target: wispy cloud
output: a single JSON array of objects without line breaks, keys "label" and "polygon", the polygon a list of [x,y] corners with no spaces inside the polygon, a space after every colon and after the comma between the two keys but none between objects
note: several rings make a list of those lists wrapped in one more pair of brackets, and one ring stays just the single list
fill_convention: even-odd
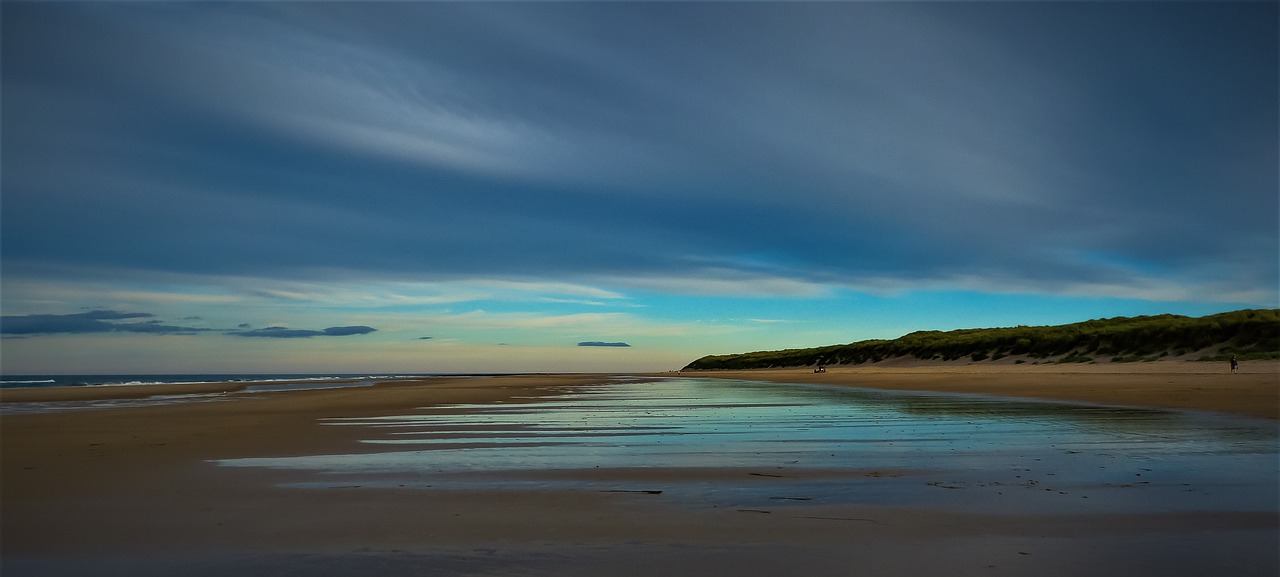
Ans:
[{"label": "wispy cloud", "polygon": [[328,305],[358,308],[446,305],[481,301],[522,302],[606,303],[625,300],[625,296],[619,292],[580,283],[541,281],[495,278],[455,278],[427,279],[415,281],[381,280],[373,282],[354,274],[351,278],[332,279],[324,282],[317,280],[286,280],[267,278],[245,278],[237,281],[244,291],[257,297],[290,301],[324,303]]},{"label": "wispy cloud", "polygon": [[530,312],[491,312],[483,310],[476,310],[467,312],[443,315],[428,315],[421,318],[432,325],[463,327],[471,329],[500,329],[504,328],[525,330],[566,329],[575,330],[587,327],[609,327],[624,326],[643,321],[634,316],[626,313],[590,313],[550,314]]},{"label": "wispy cloud", "polygon": [[829,296],[834,284],[808,279],[718,268],[702,270],[687,276],[608,277],[606,281],[641,290],[688,295],[745,297],[775,297],[796,298]]},{"label": "wispy cloud", "polygon": [[614,342],[592,341],[584,341],[577,344],[578,347],[618,347],[622,348],[632,346],[625,342]]}]

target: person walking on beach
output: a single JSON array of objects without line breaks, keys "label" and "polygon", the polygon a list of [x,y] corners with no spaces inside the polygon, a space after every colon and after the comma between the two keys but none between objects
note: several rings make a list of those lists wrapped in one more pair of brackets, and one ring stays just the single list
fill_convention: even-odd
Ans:
[{"label": "person walking on beach", "polygon": [[1238,368],[1238,364],[1237,359],[1234,354],[1230,360],[1230,368],[1231,372],[1236,372]]}]

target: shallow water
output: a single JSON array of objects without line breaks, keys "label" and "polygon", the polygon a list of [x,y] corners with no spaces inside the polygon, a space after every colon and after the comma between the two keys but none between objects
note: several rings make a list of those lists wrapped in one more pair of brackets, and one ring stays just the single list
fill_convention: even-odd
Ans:
[{"label": "shallow water", "polygon": [[[211,393],[192,393],[158,394],[138,398],[124,399],[100,399],[57,401],[19,401],[0,404],[0,416],[9,415],[103,409],[147,407],[193,402],[231,401],[247,394],[292,391],[317,390],[339,388],[368,387],[380,382],[374,379],[362,380],[332,380],[328,378],[313,378],[301,381],[266,382],[248,385],[239,390]],[[97,386],[129,386],[135,383],[126,383],[122,385],[92,385]],[[153,383],[158,385],[183,383]]]},{"label": "shallow water", "polygon": [[[662,491],[664,495],[703,505],[774,509],[792,504],[859,504],[935,507],[994,512],[1107,513],[1218,510],[1277,512],[1278,494],[1277,424],[1273,421],[1205,414],[955,395],[873,391],[848,388],[707,379],[646,379],[577,389],[559,396],[512,403],[425,408],[408,415],[326,421],[326,425],[366,427],[370,453],[222,460],[221,466],[291,469],[322,473],[294,487],[591,489],[605,491]],[[706,474],[704,467],[726,468],[718,475]]]}]

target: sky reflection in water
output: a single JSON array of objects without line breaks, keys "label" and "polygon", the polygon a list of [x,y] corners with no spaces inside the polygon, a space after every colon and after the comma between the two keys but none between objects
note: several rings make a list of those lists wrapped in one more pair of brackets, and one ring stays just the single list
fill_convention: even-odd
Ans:
[{"label": "sky reflection in water", "polygon": [[[411,415],[325,421],[328,425],[369,427],[369,443],[389,450],[359,454],[220,460],[224,466],[313,470],[324,474],[319,480],[295,484],[302,487],[349,486],[399,488],[574,488],[604,490],[661,490],[666,495],[719,506],[778,506],[787,503],[855,503],[1053,512],[1139,512],[1193,510],[1277,511],[1277,426],[1271,421],[1200,414],[990,398],[707,379],[669,378],[583,388],[558,396],[515,403],[428,408]],[[683,469],[690,473],[654,482],[635,469]],[[711,478],[695,470],[705,466],[730,468],[729,474]],[[635,474],[609,477],[592,472],[626,468]]]}]

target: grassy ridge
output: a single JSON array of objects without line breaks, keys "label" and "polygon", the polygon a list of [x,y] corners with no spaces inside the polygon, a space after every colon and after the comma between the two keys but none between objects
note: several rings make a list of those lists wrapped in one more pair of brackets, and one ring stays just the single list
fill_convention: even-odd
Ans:
[{"label": "grassy ridge", "polygon": [[1118,317],[1057,326],[1021,326],[1017,327],[914,332],[892,340],[872,340],[822,347],[708,356],[692,361],[685,370],[742,369],[873,363],[896,357],[912,357],[923,360],[952,361],[963,359],[974,362],[1016,357],[1020,360],[1033,359],[1037,362],[1124,362],[1154,360],[1170,356],[1191,356],[1200,360],[1224,360],[1234,355],[1243,360],[1280,358],[1280,308],[1229,312],[1197,318],[1175,315]]}]

